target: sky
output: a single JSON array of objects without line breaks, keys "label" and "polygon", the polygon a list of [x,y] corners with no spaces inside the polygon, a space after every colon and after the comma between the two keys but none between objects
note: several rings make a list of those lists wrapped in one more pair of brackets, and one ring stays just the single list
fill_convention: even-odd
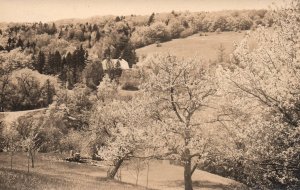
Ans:
[{"label": "sky", "polygon": [[153,12],[157,13],[161,12],[182,11],[188,10],[192,12],[201,11],[210,11],[234,9],[255,9],[266,8],[274,2],[281,3],[285,0],[0,0],[0,22],[36,22],[40,21],[45,22],[69,18],[86,18],[101,15],[129,15],[133,14],[140,15],[145,15],[150,14]]}]

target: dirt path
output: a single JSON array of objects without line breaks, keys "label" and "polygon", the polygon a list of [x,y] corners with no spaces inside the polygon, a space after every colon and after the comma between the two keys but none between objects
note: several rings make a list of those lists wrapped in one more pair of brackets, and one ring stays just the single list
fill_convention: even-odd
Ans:
[{"label": "dirt path", "polygon": [[48,109],[49,108],[42,108],[38,109],[22,111],[8,112],[0,112],[0,114],[1,114],[3,118],[2,119],[5,123],[5,124],[9,125],[13,122],[15,121],[20,117],[25,115],[29,113],[33,113],[41,111],[44,111]]}]

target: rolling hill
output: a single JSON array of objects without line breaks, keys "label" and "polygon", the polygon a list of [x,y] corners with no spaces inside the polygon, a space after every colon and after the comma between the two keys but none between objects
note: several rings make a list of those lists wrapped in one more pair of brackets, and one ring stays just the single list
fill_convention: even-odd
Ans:
[{"label": "rolling hill", "polygon": [[137,54],[140,58],[144,56],[149,55],[156,53],[170,53],[180,57],[185,57],[185,58],[194,56],[199,57],[206,61],[213,61],[217,60],[218,50],[221,44],[225,48],[224,52],[225,56],[225,59],[229,59],[229,54],[233,53],[234,47],[234,43],[238,43],[245,37],[246,31],[241,32],[223,32],[219,34],[217,33],[207,33],[203,35],[196,34],[186,38],[179,39],[175,39],[169,42],[161,43],[161,47],[159,47],[155,44],[150,45],[136,50]]}]

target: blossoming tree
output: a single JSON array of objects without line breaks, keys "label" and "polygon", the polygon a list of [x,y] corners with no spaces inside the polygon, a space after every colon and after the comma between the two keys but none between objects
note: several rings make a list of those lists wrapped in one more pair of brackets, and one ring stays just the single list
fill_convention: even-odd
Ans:
[{"label": "blossoming tree", "polygon": [[210,146],[210,136],[206,134],[208,130],[207,127],[208,117],[201,114],[209,108],[212,102],[212,98],[216,92],[216,85],[209,73],[208,69],[203,67],[203,63],[196,59],[180,59],[175,56],[167,54],[168,55],[155,55],[145,60],[144,65],[144,81],[142,88],[145,96],[148,96],[147,110],[146,114],[152,120],[152,124],[147,129],[149,132],[148,137],[151,137],[150,143],[152,147],[154,157],[179,161],[184,167],[184,179],[185,189],[189,190],[193,189],[192,184],[192,175],[197,168],[200,160],[205,158]]},{"label": "blossoming tree", "polygon": [[100,100],[93,110],[90,122],[93,134],[93,140],[99,143],[100,142],[99,156],[104,160],[112,162],[112,166],[107,173],[107,177],[113,179],[124,161],[128,160],[132,158],[141,157],[145,157],[144,151],[146,148],[145,143],[147,136],[147,130],[146,128],[149,124],[145,118],[144,111],[143,101],[137,100],[124,101],[115,99],[104,103]]},{"label": "blossoming tree", "polygon": [[[221,87],[220,93],[224,98],[221,106],[227,114],[230,122],[223,123],[235,134],[234,138],[241,146],[236,146],[235,156],[243,160],[244,171],[240,173],[246,176],[244,182],[253,185],[264,186],[270,188],[292,188],[299,187],[299,165],[300,143],[299,139],[300,132],[299,128],[300,110],[299,104],[300,94],[300,37],[300,23],[299,25],[300,16],[299,1],[294,1],[290,8],[277,10],[273,15],[275,23],[272,29],[259,28],[253,35],[248,35],[237,48],[232,56],[235,66],[229,69],[223,68],[218,70]],[[257,47],[253,49],[249,48],[249,39],[254,36],[258,41]]]}]

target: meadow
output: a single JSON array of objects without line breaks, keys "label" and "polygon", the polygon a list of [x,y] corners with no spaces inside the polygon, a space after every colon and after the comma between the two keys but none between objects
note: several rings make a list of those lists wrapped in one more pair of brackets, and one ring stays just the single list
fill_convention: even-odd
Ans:
[{"label": "meadow", "polygon": [[244,37],[247,31],[243,31],[241,32],[227,32],[217,33],[215,32],[195,34],[191,36],[186,38],[174,39],[171,41],[159,44],[162,45],[159,47],[155,44],[150,45],[136,50],[138,57],[146,56],[157,53],[169,53],[181,57],[198,57],[208,62],[213,62],[217,60],[220,45],[224,46],[224,59],[227,60],[229,59],[229,55],[233,52],[235,43],[239,43]]},{"label": "meadow", "polygon": [[66,162],[62,161],[62,156],[54,154],[38,154],[36,165],[36,167],[27,172],[27,158],[25,153],[17,153],[14,157],[12,171],[10,168],[10,155],[7,153],[0,153],[0,189],[10,190],[16,190],[53,189],[60,190],[58,189],[69,190],[89,189],[91,190],[95,189],[100,190],[143,190],[145,188],[132,185],[117,181],[110,181],[105,178],[107,168],[103,168],[75,163]]},{"label": "meadow", "polygon": [[[67,162],[62,160],[65,155],[50,153],[45,154],[41,153],[37,154],[36,167],[34,168],[30,168],[28,174],[27,167],[27,158],[25,153],[15,153],[13,161],[13,170],[10,169],[10,154],[6,152],[2,152],[0,155],[0,189],[11,190],[28,190],[43,189],[47,190],[54,189],[72,190],[87,189],[91,190],[95,189],[100,190],[139,190],[150,189],[173,190],[182,189],[184,184],[182,179],[183,167],[171,165],[165,161],[151,161],[149,165],[149,170],[145,167],[141,167],[139,175],[138,185],[136,185],[136,172],[130,164],[125,164],[121,170],[121,180],[119,172],[119,180],[107,180],[106,177],[107,167],[103,166],[98,162],[98,164],[81,164],[73,162]],[[225,178],[199,170],[194,173],[194,188],[204,190],[231,189],[240,189],[243,187],[233,180]]]}]

